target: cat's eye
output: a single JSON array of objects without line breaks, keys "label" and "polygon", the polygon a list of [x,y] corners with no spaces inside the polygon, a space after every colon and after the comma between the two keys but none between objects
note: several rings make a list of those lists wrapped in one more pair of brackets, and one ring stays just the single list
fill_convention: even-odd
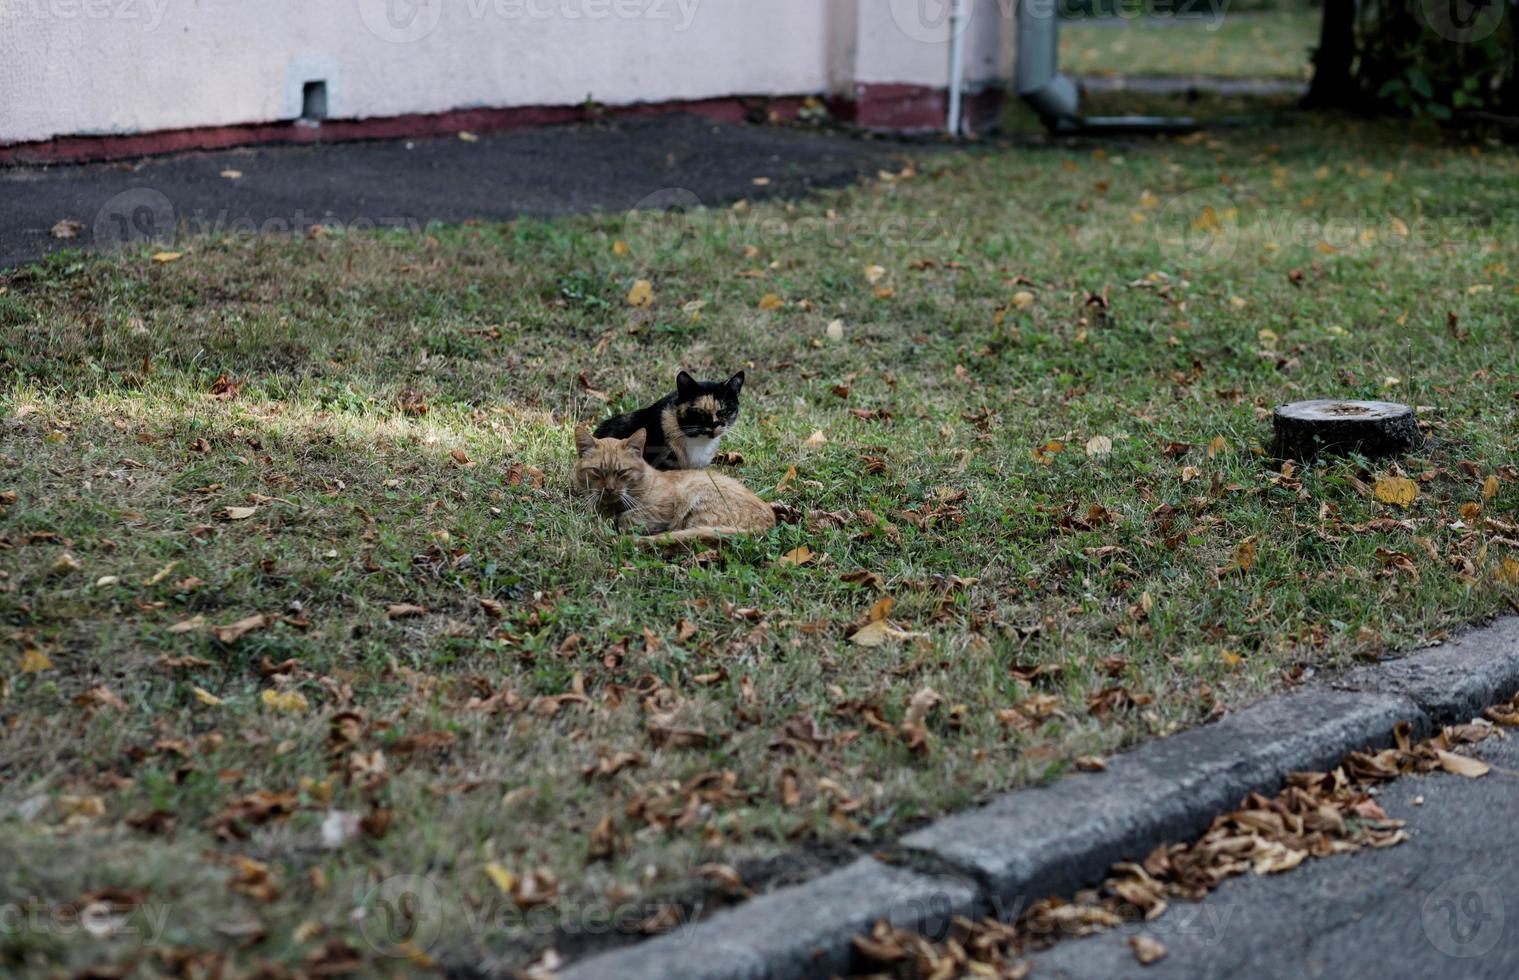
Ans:
[{"label": "cat's eye", "polygon": [[620,480],[625,480],[631,475],[631,471],[624,469],[619,469],[614,473],[614,478]]}]

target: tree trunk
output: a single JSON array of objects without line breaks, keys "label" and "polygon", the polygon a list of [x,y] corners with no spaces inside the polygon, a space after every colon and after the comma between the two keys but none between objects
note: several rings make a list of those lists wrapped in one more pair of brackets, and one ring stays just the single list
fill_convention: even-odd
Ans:
[{"label": "tree trunk", "polygon": [[1317,400],[1288,404],[1276,409],[1273,416],[1276,456],[1280,459],[1311,460],[1322,454],[1339,455],[1358,453],[1372,458],[1397,455],[1416,449],[1423,443],[1413,410],[1408,406],[1390,402]]},{"label": "tree trunk", "polygon": [[1322,108],[1349,108],[1356,101],[1354,84],[1352,80],[1352,67],[1356,52],[1355,28],[1356,0],[1324,0],[1323,18],[1319,43],[1313,58],[1314,72],[1310,87],[1303,101],[1304,106]]}]

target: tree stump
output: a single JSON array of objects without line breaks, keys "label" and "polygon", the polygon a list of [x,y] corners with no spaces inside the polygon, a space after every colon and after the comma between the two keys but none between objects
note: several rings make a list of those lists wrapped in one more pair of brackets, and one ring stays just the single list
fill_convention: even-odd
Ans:
[{"label": "tree stump", "polygon": [[1274,411],[1275,451],[1279,459],[1310,460],[1322,454],[1335,455],[1357,453],[1370,457],[1382,457],[1404,453],[1418,448],[1422,441],[1413,410],[1409,406],[1390,402],[1337,400],[1311,400],[1281,406]]}]

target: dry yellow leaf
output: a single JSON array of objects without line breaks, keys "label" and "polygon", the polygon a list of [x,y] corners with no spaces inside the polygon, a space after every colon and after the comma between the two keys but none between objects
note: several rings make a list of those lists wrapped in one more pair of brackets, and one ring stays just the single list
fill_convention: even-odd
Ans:
[{"label": "dry yellow leaf", "polygon": [[386,617],[391,620],[417,617],[426,615],[428,611],[425,607],[419,605],[407,603],[394,603],[387,606]]},{"label": "dry yellow leaf", "polygon": [[303,695],[296,691],[279,691],[272,689],[266,689],[261,694],[263,705],[272,710],[290,713],[304,713],[309,707],[309,703]]},{"label": "dry yellow leaf", "polygon": [[1230,445],[1226,438],[1222,436],[1216,436],[1209,442],[1206,452],[1207,458],[1212,459],[1221,454],[1226,453],[1230,450]]},{"label": "dry yellow leaf", "polygon": [[1383,503],[1406,508],[1412,505],[1419,495],[1419,487],[1416,481],[1405,477],[1378,477],[1375,483],[1374,495],[1377,500]]},{"label": "dry yellow leaf", "polygon": [[1492,499],[1498,493],[1500,486],[1498,478],[1494,475],[1489,475],[1484,481],[1482,488],[1482,496],[1484,501]]},{"label": "dry yellow leaf", "polygon": [[870,622],[851,636],[850,641],[857,645],[868,647],[876,647],[884,645],[890,637],[897,632],[892,629],[887,621],[883,619]]},{"label": "dry yellow leaf", "polygon": [[776,565],[786,565],[801,566],[812,560],[814,554],[808,546],[803,545],[786,553],[776,561]]},{"label": "dry yellow leaf", "polygon": [[1040,446],[1034,448],[1032,452],[1035,462],[1041,465],[1050,465],[1053,461],[1053,456],[1063,451],[1064,445],[1058,441],[1051,440]]},{"label": "dry yellow leaf", "polygon": [[1025,308],[1031,305],[1035,302],[1035,297],[1033,293],[1028,291],[1019,291],[1013,295],[1012,300],[1013,306],[1020,309]]},{"label": "dry yellow leaf", "polygon": [[627,303],[634,307],[648,307],[654,303],[654,293],[652,283],[644,278],[635,282],[627,295]]},{"label": "dry yellow leaf", "polygon": [[811,447],[819,447],[827,444],[828,440],[824,433],[820,430],[816,430],[804,441],[804,445]]},{"label": "dry yellow leaf", "polygon": [[774,293],[766,293],[759,302],[758,309],[766,311],[775,310],[784,307],[785,303],[781,297]]},{"label": "dry yellow leaf", "polygon": [[1478,778],[1490,773],[1491,766],[1481,760],[1444,751],[1436,751],[1441,768],[1447,772],[1469,778]]},{"label": "dry yellow leaf", "polygon": [[873,622],[884,621],[894,606],[895,600],[890,597],[883,597],[875,602],[872,607],[869,614],[869,620]]},{"label": "dry yellow leaf", "polygon": [[154,586],[158,584],[168,577],[179,564],[178,559],[170,562],[153,575],[143,581],[143,586]]},{"label": "dry yellow leaf", "polygon": [[69,817],[97,818],[106,814],[106,806],[101,796],[78,796],[66,795],[60,797],[58,801],[60,809]]},{"label": "dry yellow leaf", "polygon": [[167,629],[172,634],[183,634],[198,629],[205,624],[206,620],[204,614],[197,614],[174,624]]},{"label": "dry yellow leaf", "polygon": [[1497,576],[1502,583],[1519,586],[1519,560],[1512,558],[1504,558],[1500,563],[1497,570]]},{"label": "dry yellow leaf", "polygon": [[913,694],[910,700],[904,719],[904,725],[917,725],[921,724],[929,712],[944,699],[930,687],[923,687]]},{"label": "dry yellow leaf", "polygon": [[877,283],[886,276],[887,270],[883,267],[879,265],[870,265],[865,270],[865,277],[868,283],[872,285]]},{"label": "dry yellow leaf", "polygon": [[1136,936],[1128,940],[1128,944],[1133,951],[1136,958],[1141,965],[1148,966],[1164,958],[1168,951],[1164,944],[1150,937],[1144,936]]},{"label": "dry yellow leaf", "polygon": [[55,576],[63,576],[81,570],[83,566],[72,554],[65,552],[57,557],[51,566],[50,573]]},{"label": "dry yellow leaf", "polygon": [[493,861],[486,864],[482,869],[485,874],[503,895],[512,895],[516,889],[518,882],[517,876],[498,863]]},{"label": "dry yellow leaf", "polygon": [[257,507],[239,507],[229,506],[224,509],[223,516],[228,520],[234,521],[247,519],[253,517],[257,510]]},{"label": "dry yellow leaf", "polygon": [[626,256],[630,250],[626,242],[621,240],[614,241],[613,250],[614,254],[618,256]]},{"label": "dry yellow leaf", "polygon": [[1090,438],[1085,445],[1087,456],[1096,457],[1105,456],[1111,453],[1113,446],[1112,439],[1106,436],[1098,435]]},{"label": "dry yellow leaf", "polygon": [[183,257],[183,252],[160,251],[153,254],[151,257],[154,262],[162,264],[176,261]]},{"label": "dry yellow leaf", "polygon": [[222,699],[199,687],[192,687],[192,692],[198,702],[207,706],[221,706],[224,702]]},{"label": "dry yellow leaf", "polygon": [[1252,537],[1240,543],[1236,549],[1234,556],[1234,563],[1241,571],[1249,571],[1256,562],[1257,554],[1257,547],[1255,541]]},{"label": "dry yellow leaf", "polygon": [[231,644],[247,633],[269,625],[269,618],[257,614],[224,626],[214,627],[213,631],[217,639],[224,644]]},{"label": "dry yellow leaf", "polygon": [[49,657],[39,649],[34,647],[29,647],[22,652],[20,663],[20,670],[24,673],[36,673],[51,669],[53,665]]}]

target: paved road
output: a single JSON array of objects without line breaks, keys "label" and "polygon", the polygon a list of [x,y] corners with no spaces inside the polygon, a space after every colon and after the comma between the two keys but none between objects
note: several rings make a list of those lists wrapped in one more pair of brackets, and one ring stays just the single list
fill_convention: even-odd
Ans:
[{"label": "paved road", "polygon": [[[721,204],[743,197],[798,194],[811,187],[843,184],[890,164],[913,150],[904,144],[770,126],[722,125],[687,114],[481,135],[476,143],[456,138],[257,148],[166,156],[128,162],[40,167],[0,167],[0,268],[25,262],[64,245],[99,247],[162,236],[174,229],[218,233],[302,231],[317,223],[348,226],[417,227],[432,221],[545,217],[584,211]],[[79,221],[84,227],[76,239],[59,242],[49,232],[60,219]],[[754,178],[770,178],[768,186],[755,186]]]},{"label": "paved road", "polygon": [[1519,973],[1519,741],[1479,744],[1476,753],[1502,769],[1475,781],[1444,774],[1403,779],[1384,788],[1380,799],[1390,816],[1407,821],[1413,841],[1394,848],[1307,862],[1294,871],[1269,878],[1243,877],[1228,881],[1201,904],[1177,903],[1162,918],[1139,931],[1167,945],[1168,957],[1148,967],[1139,967],[1122,936],[1110,934],[1064,944],[1034,958],[1034,977],[1067,980],[1110,980],[1117,977],[1142,977],[1146,980],[1300,980],[1307,977],[1358,980],[1515,980]]}]

